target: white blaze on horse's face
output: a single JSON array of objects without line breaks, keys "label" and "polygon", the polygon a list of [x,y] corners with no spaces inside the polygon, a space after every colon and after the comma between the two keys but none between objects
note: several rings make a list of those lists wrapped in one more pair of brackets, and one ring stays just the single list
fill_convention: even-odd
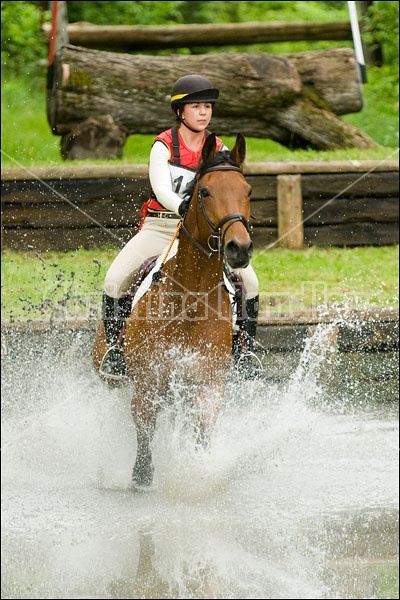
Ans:
[{"label": "white blaze on horse's face", "polygon": [[253,245],[249,231],[251,186],[247,182],[241,172],[232,170],[217,170],[206,174],[201,179],[199,190],[202,200],[204,211],[210,221],[217,229],[216,233],[222,246],[221,250],[230,268],[235,269],[245,268],[249,264],[253,249]]}]

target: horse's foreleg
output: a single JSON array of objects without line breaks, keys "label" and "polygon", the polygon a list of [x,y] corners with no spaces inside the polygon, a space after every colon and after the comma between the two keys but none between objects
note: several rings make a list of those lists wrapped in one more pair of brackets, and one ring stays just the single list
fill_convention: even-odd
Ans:
[{"label": "horse's foreleg", "polygon": [[152,460],[151,446],[152,436],[149,435],[147,431],[142,431],[137,428],[137,452],[135,464],[132,473],[132,481],[135,486],[150,486],[153,480],[154,468]]},{"label": "horse's foreleg", "polygon": [[221,402],[221,386],[215,386],[217,387],[203,389],[199,390],[197,395],[194,401],[195,421],[194,425],[197,443],[204,448],[208,447],[210,436],[214,428],[220,412]]},{"label": "horse's foreleg", "polygon": [[205,427],[203,423],[197,423],[195,426],[196,444],[200,447],[205,450],[208,448],[210,439],[211,431],[210,429]]},{"label": "horse's foreleg", "polygon": [[139,413],[137,405],[133,400],[131,408],[133,419],[135,423],[137,435],[137,452],[136,459],[132,474],[132,481],[135,486],[150,486],[153,480],[154,468],[152,460],[151,444],[154,436],[156,421],[156,410],[149,407],[146,413],[143,412],[143,407]]}]

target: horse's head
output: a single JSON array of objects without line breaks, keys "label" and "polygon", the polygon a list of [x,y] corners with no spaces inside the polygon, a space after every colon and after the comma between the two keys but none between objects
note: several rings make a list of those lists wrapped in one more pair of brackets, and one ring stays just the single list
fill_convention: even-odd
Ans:
[{"label": "horse's head", "polygon": [[[246,143],[243,135],[238,133],[235,145],[231,151],[217,151],[215,134],[210,134],[207,138],[202,151],[202,164],[196,176],[194,191],[187,217],[185,221],[184,230],[200,249],[210,256],[216,253],[223,256],[230,267],[234,269],[246,267],[249,263],[253,250],[253,244],[250,237],[250,198],[251,188],[243,175],[242,168],[246,152]],[[191,220],[194,225],[189,232]]]}]

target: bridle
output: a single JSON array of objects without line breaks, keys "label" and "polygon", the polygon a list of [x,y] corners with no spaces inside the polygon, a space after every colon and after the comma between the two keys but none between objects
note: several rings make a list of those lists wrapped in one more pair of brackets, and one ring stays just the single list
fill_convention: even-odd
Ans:
[{"label": "bridle", "polygon": [[[188,230],[182,222],[181,230],[186,234],[196,247],[200,250],[210,259],[213,254],[218,253],[218,258],[220,258],[225,244],[225,236],[229,228],[236,222],[241,222],[244,226],[247,232],[251,233],[251,227],[245,216],[240,213],[230,213],[223,217],[217,224],[213,224],[206,212],[203,203],[203,196],[199,188],[199,184],[202,177],[208,173],[218,171],[235,171],[244,174],[241,168],[232,164],[223,164],[211,166],[203,170],[195,179],[197,192],[197,199],[200,210],[204,218],[211,233],[207,241],[208,249],[203,246]],[[225,229],[221,236],[222,226],[227,223],[230,223]]]}]

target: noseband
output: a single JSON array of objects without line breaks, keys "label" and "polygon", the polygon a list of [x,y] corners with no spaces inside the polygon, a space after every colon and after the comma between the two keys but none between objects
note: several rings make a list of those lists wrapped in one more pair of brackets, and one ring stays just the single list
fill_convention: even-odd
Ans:
[{"label": "noseband", "polygon": [[[187,229],[183,222],[181,229],[185,233],[198,249],[200,249],[209,259],[213,254],[218,253],[218,258],[220,258],[225,244],[225,236],[229,228],[236,222],[241,222],[244,226],[247,232],[250,233],[251,228],[247,219],[240,213],[230,213],[223,217],[217,224],[213,224],[206,213],[203,203],[203,197],[198,188],[198,185],[202,176],[208,173],[218,171],[236,171],[243,174],[242,169],[238,166],[227,164],[222,165],[211,166],[203,171],[200,176],[196,178],[198,192],[197,193],[197,199],[200,210],[203,215],[211,234],[208,239],[208,250],[201,245],[192,235]],[[221,237],[222,226],[229,221],[229,224],[226,229]]]}]

